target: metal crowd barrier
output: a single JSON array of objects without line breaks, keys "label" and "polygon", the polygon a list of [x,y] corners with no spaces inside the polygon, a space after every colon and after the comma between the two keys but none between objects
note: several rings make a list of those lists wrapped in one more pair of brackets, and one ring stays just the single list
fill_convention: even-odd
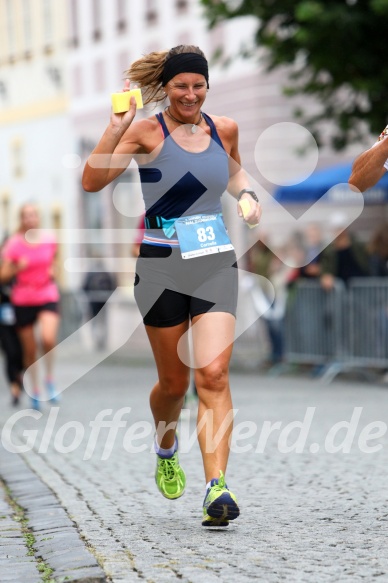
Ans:
[{"label": "metal crowd barrier", "polygon": [[351,280],[349,288],[350,312],[349,332],[350,354],[351,359],[365,366],[384,368],[388,368],[388,278],[356,278]]},{"label": "metal crowd barrier", "polygon": [[318,281],[301,280],[290,294],[285,319],[285,360],[289,363],[323,365],[321,369],[321,381],[330,382],[338,373],[358,369],[365,372],[369,368],[388,368],[388,281],[384,278],[375,278],[367,277],[350,279],[346,288],[341,281],[336,281],[334,289],[328,292],[322,289]]},{"label": "metal crowd barrier", "polygon": [[[367,377],[375,369],[388,369],[388,278],[376,278],[366,277],[349,280],[347,288],[341,281],[337,280],[332,291],[328,292],[322,289],[318,281],[300,280],[289,294],[284,324],[285,360],[286,365],[315,365],[320,372],[320,379],[324,382],[329,382],[339,373],[357,370]],[[78,329],[82,324],[90,319],[89,303],[91,299],[104,301],[111,292],[93,292],[89,294],[79,292],[62,292],[61,301],[62,305],[61,340]],[[234,362],[246,368],[257,368],[264,361],[268,349],[263,318],[259,318],[235,343]],[[113,330],[131,317],[131,309],[136,311],[133,300],[123,297],[119,302],[115,302],[109,312]],[[255,307],[251,297],[251,289],[242,287],[240,292],[247,318]]]},{"label": "metal crowd barrier", "polygon": [[[243,322],[247,318],[249,322],[254,320],[254,324],[248,327],[242,335],[237,338],[233,353],[233,366],[249,370],[257,369],[265,359],[267,348],[266,337],[263,322],[260,318],[252,317],[252,312],[256,313],[248,289],[242,287],[240,297],[244,308],[241,318]],[[108,299],[112,292],[98,291],[85,292],[81,290],[61,290],[61,323],[59,335],[59,341],[63,340],[75,332],[84,324],[91,320],[92,316],[90,305],[91,301],[104,301]],[[115,326],[127,326],[134,313],[138,314],[138,309],[132,296],[123,295],[110,303],[105,322],[99,322],[107,327],[108,340],[115,334]],[[143,358],[150,354],[149,343],[142,325],[136,335],[136,350],[131,346],[131,353]],[[83,341],[90,345],[90,335],[94,336],[100,331],[93,325],[82,336]]]}]

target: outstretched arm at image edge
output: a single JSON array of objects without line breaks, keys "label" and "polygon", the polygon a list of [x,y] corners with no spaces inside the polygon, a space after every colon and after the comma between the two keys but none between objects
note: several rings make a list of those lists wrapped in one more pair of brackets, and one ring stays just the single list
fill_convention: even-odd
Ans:
[{"label": "outstretched arm at image edge", "polygon": [[374,146],[360,155],[354,162],[351,175],[349,179],[350,186],[355,188],[362,192],[375,185],[380,180],[387,170],[384,166],[388,159],[388,139],[383,139]]}]

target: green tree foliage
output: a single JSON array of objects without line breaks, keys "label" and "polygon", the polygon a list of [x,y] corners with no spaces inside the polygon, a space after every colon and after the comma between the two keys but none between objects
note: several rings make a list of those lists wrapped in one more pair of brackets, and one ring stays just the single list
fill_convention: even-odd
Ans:
[{"label": "green tree foliage", "polygon": [[388,28],[388,0],[201,0],[211,27],[224,20],[244,16],[257,16],[257,28],[255,38],[255,48],[264,46],[267,71],[288,64],[290,73],[285,92],[290,95],[304,94],[314,96],[319,106],[319,112],[309,116],[303,109],[296,113],[301,121],[312,131],[319,143],[319,126],[328,119],[334,122],[335,130],[331,137],[332,146],[338,150],[361,138],[361,127],[366,127],[377,136],[388,121],[388,68],[385,32]]}]

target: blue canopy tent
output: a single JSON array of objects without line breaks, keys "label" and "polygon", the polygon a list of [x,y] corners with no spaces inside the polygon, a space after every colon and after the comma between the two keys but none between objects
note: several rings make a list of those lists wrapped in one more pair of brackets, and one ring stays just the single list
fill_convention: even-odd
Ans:
[{"label": "blue canopy tent", "polygon": [[[294,203],[302,204],[315,202],[331,189],[327,199],[330,202],[351,202],[351,193],[346,186],[351,173],[352,163],[331,166],[314,172],[305,180],[298,184],[278,187],[274,193],[274,198],[283,204]],[[377,184],[364,193],[364,199],[366,204],[380,204],[388,202],[388,171]]]}]

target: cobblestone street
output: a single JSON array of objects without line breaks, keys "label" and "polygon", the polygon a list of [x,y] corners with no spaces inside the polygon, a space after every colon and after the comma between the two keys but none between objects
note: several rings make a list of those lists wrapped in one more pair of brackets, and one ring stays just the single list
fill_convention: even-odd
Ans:
[{"label": "cobblestone street", "polygon": [[[254,373],[233,372],[231,380],[236,413],[234,438],[227,476],[228,485],[238,497],[242,515],[226,529],[204,529],[201,524],[204,484],[202,464],[195,434],[195,410],[187,408],[180,421],[181,462],[187,474],[186,495],[175,501],[163,499],[154,483],[154,455],[151,451],[153,435],[147,397],[155,379],[154,365],[135,366],[106,360],[63,393],[59,406],[43,405],[42,414],[20,413],[29,404],[26,395],[17,420],[3,380],[0,404],[3,444],[25,445],[23,454],[0,450],[0,582],[24,583],[39,581],[79,581],[212,583],[222,581],[305,582],[388,581],[387,531],[388,519],[386,478],[388,463],[387,412],[388,394],[387,387],[342,380],[325,386],[307,377],[268,377]],[[74,371],[89,355],[79,354],[57,364],[58,378],[69,366]],[[115,417],[122,422],[116,433],[107,427],[97,428],[98,420],[110,421]],[[28,548],[28,533],[34,538]],[[24,516],[17,517],[16,505]]]}]

